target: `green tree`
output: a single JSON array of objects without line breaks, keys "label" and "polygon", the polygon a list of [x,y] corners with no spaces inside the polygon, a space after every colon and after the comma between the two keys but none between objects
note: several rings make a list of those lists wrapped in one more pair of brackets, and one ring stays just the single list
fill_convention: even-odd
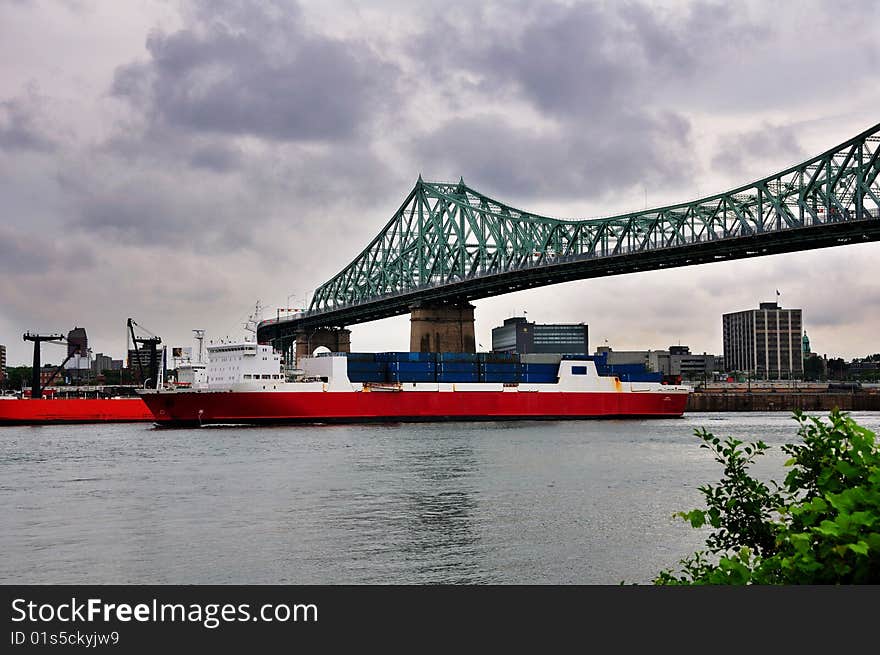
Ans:
[{"label": "green tree", "polygon": [[6,378],[3,383],[3,387],[7,389],[20,390],[23,385],[29,386],[31,382],[31,375],[32,367],[26,366],[19,366],[17,367],[8,367]]},{"label": "green tree", "polygon": [[768,446],[760,441],[749,444],[730,438],[723,441],[703,429],[695,432],[725,469],[720,483],[699,487],[708,507],[675,514],[696,528],[711,527],[705,549],[681,561],[682,572],[662,571],[653,582],[659,584],[880,584],[880,454],[874,433],[856,423],[849,415],[834,409],[826,420],[795,413],[802,443],[782,445],[783,452],[790,456],[785,465],[789,470],[781,486],[771,480],[772,489],[747,473],[755,458],[766,453]]},{"label": "green tree", "polygon": [[804,369],[804,379],[810,381],[817,381],[825,379],[826,375],[825,368],[825,362],[821,357],[814,355],[809,355],[804,357],[803,363]]}]

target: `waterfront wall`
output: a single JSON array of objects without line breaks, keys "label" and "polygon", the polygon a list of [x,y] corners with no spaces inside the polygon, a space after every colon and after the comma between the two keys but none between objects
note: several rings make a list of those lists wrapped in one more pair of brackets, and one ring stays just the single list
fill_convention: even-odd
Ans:
[{"label": "waterfront wall", "polygon": [[768,393],[690,393],[686,410],[691,412],[758,411],[792,411],[796,409],[807,411],[829,411],[835,408],[845,411],[880,411],[880,393],[855,393],[849,392],[827,393]]}]

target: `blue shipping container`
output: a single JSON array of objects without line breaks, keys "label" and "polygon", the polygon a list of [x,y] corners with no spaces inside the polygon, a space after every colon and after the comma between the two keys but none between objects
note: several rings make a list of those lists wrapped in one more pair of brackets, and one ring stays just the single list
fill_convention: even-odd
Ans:
[{"label": "blue shipping container", "polygon": [[522,383],[543,384],[554,384],[558,382],[557,376],[551,376],[535,374],[524,374],[520,380]]},{"label": "blue shipping container", "polygon": [[480,364],[480,371],[486,373],[519,373],[521,364],[511,362],[509,363],[488,363]]},{"label": "blue shipping container", "polygon": [[438,364],[437,367],[438,372],[454,372],[458,371],[463,372],[470,372],[477,373],[479,369],[477,363],[457,362],[447,362],[445,361]]},{"label": "blue shipping container", "polygon": [[355,371],[385,371],[387,367],[387,363],[383,362],[350,361],[349,361],[347,365],[348,372]]},{"label": "blue shipping container", "polygon": [[520,370],[524,373],[535,373],[552,374],[556,376],[559,368],[557,364],[533,364],[523,363]]},{"label": "blue shipping container", "polygon": [[388,372],[396,371],[434,373],[436,369],[436,364],[432,362],[387,362]]}]

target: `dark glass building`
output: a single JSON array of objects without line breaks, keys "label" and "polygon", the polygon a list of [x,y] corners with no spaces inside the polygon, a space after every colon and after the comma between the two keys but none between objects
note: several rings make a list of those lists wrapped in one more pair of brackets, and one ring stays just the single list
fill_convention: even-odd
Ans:
[{"label": "dark glass building", "polygon": [[574,324],[538,324],[529,322],[523,317],[507,318],[502,325],[492,329],[492,351],[497,352],[505,352],[523,354],[543,353],[550,354],[585,354],[589,352],[588,343],[588,326],[582,323]]}]

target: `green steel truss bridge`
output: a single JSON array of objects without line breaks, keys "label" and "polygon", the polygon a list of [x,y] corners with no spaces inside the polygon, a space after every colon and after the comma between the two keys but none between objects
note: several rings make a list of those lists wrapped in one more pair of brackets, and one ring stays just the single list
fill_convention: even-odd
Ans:
[{"label": "green steel truss bridge", "polygon": [[340,327],[408,313],[414,303],[448,301],[463,302],[561,282],[873,241],[880,237],[880,124],[809,160],[744,186],[689,202],[598,219],[566,220],[546,217],[516,209],[484,195],[466,185],[463,179],[456,183],[418,181],[394,215],[374,239],[349,265],[315,291],[308,311],[261,322],[257,332],[261,341],[292,335],[301,328]]}]

